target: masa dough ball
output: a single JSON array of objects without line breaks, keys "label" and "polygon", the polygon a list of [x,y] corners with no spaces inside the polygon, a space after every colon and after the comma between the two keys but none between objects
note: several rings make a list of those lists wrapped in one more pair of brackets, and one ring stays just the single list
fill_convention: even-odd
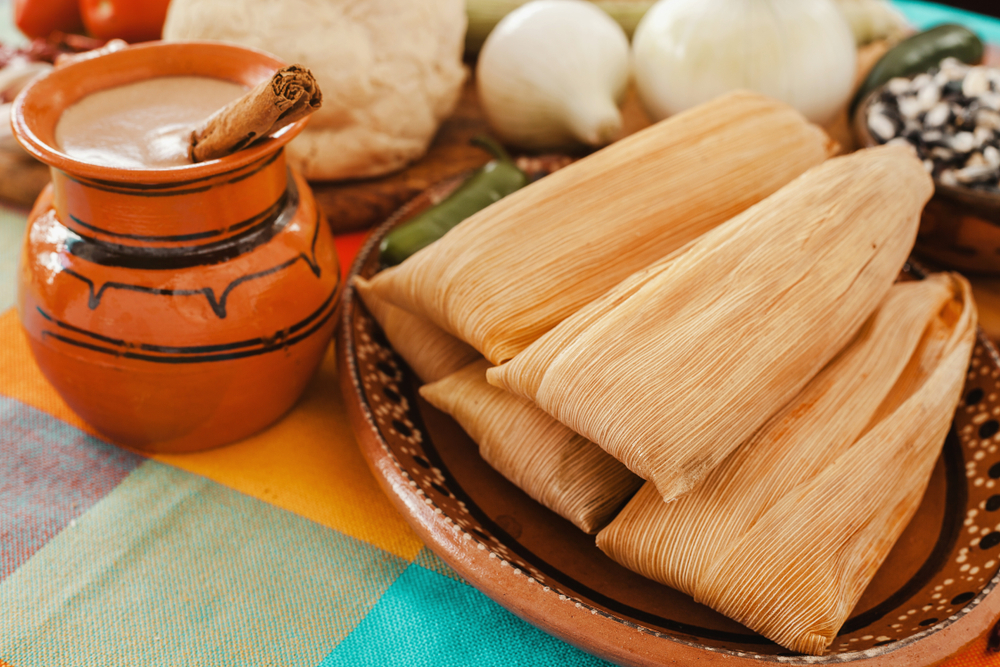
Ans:
[{"label": "masa dough ball", "polygon": [[466,73],[461,61],[466,24],[464,0],[201,0],[171,0],[164,30],[165,40],[217,40],[233,42],[271,52],[290,64],[299,63],[311,69],[319,82],[324,102],[305,130],[288,148],[290,162],[309,179],[320,180],[375,176],[398,170],[424,154],[441,121],[453,112]]}]

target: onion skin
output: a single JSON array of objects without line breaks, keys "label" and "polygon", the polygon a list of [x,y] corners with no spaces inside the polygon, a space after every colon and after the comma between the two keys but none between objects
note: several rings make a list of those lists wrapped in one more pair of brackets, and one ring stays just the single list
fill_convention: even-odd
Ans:
[{"label": "onion skin", "polygon": [[752,90],[790,104],[815,123],[827,123],[847,102],[853,87],[857,55],[854,37],[843,14],[831,0],[767,0],[751,3],[730,3],[725,0],[662,0],[645,15],[634,36],[633,51],[637,91],[650,116],[656,121],[736,89]]},{"label": "onion skin", "polygon": [[630,66],[628,39],[621,27],[595,5],[584,0],[536,0],[512,12],[499,23],[484,45],[477,64],[476,80],[481,105],[492,130],[504,143],[531,150],[571,149],[580,145],[599,147],[618,139],[622,130],[622,119],[618,107],[627,86]]}]

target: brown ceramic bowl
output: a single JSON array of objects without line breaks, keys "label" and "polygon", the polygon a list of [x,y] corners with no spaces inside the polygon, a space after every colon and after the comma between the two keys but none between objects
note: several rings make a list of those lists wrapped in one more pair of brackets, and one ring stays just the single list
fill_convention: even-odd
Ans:
[{"label": "brown ceramic bowl", "polygon": [[[1000,614],[1000,593],[995,592],[1000,564],[1000,357],[981,335],[955,422],[920,509],[874,579],[825,657],[810,657],[792,653],[672,589],[646,579],[616,564],[595,547],[594,539],[529,498],[482,460],[475,444],[450,417],[429,406],[418,395],[419,380],[394,352],[349,285],[344,295],[339,354],[341,386],[356,436],[373,472],[393,502],[424,541],[470,583],[521,618],[589,652],[623,665],[720,665],[743,667],[765,663],[924,667],[945,660],[988,631]],[[441,192],[428,191],[375,231],[360,252],[351,273],[369,277],[376,271],[378,243],[391,227],[426,208]]]},{"label": "brown ceramic bowl", "polygon": [[[994,194],[975,189],[945,185],[935,180],[935,194],[924,210],[914,250],[916,254],[941,267],[956,269],[966,273],[987,274],[1000,274],[1000,193]],[[860,107],[854,118],[854,129],[859,146],[869,147],[879,144],[869,131],[866,123],[867,109],[880,92],[881,88],[872,93]]]}]

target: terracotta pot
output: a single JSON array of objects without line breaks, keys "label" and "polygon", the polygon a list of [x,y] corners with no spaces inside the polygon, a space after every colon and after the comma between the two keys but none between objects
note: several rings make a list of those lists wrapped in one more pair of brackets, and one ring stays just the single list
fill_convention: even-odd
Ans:
[{"label": "terracotta pot", "polygon": [[51,166],[52,180],[32,209],[19,269],[19,313],[32,350],[43,373],[75,412],[114,442],[151,451],[191,451],[220,445],[249,435],[278,419],[297,399],[322,358],[332,335],[341,286],[333,238],[306,182],[286,166],[284,145],[304,127],[304,120],[287,127],[265,141],[223,159],[165,169],[123,169],[82,163],[61,152],[55,141],[55,126],[64,109],[94,91],[160,76],[195,75],[215,77],[253,86],[284,64],[266,53],[221,43],[152,43],[69,64],[24,90],[13,107],[15,135],[29,153]]}]

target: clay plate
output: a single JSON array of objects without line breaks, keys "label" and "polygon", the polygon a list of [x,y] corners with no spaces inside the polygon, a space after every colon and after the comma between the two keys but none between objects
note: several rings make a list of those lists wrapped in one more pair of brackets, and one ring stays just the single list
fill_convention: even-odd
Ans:
[{"label": "clay plate", "polygon": [[[481,460],[476,446],[453,420],[418,398],[419,381],[388,343],[349,285],[345,291],[339,346],[341,386],[355,433],[371,469],[395,505],[426,544],[475,587],[526,621],[584,650],[622,665],[717,664],[738,667],[768,663],[927,667],[948,658],[988,631],[1000,614],[1000,593],[995,592],[1000,566],[1000,357],[981,333],[954,423],[922,505],[826,655],[814,658],[790,652],[670,588],[648,580],[617,565],[597,549],[592,538],[532,500]],[[376,273],[378,242],[390,228],[439,200],[457,184],[451,180],[423,193],[372,233],[351,270],[367,277]]]}]

